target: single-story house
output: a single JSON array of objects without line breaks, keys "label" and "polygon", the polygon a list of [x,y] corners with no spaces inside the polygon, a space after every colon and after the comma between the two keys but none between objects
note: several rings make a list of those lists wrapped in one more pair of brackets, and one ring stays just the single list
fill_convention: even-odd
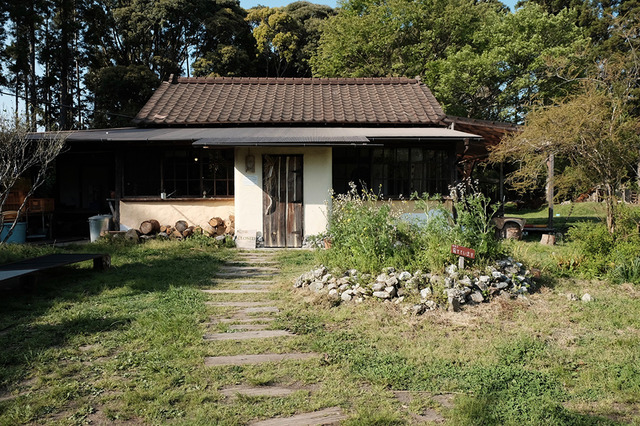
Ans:
[{"label": "single-story house", "polygon": [[235,230],[263,234],[265,247],[300,247],[306,237],[326,230],[330,191],[345,192],[350,182],[361,183],[388,198],[408,197],[412,193],[445,193],[485,151],[486,143],[493,143],[508,129],[486,122],[446,116],[427,86],[417,79],[399,78],[343,78],[321,79],[259,78],[190,78],[178,77],[162,83],[132,122],[136,127],[78,131],[68,135],[69,150],[58,159],[56,210],[62,212],[57,227],[64,228],[64,223],[85,223],[90,214],[109,212],[107,200],[111,200],[115,223],[123,228],[137,228],[141,222],[152,218],[169,225],[182,218],[193,225],[204,225],[212,217],[235,217]]}]

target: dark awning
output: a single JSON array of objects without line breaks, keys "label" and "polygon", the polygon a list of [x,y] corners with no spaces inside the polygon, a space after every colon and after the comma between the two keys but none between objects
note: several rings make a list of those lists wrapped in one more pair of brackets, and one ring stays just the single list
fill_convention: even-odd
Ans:
[{"label": "dark awning", "polygon": [[[217,127],[213,128],[127,128],[77,131],[68,133],[67,142],[146,142],[151,143],[190,142],[195,146],[311,146],[372,145],[395,139],[417,141],[415,142],[456,141],[467,139],[481,139],[478,135],[440,127],[274,127]],[[36,140],[44,134],[32,134]]]}]

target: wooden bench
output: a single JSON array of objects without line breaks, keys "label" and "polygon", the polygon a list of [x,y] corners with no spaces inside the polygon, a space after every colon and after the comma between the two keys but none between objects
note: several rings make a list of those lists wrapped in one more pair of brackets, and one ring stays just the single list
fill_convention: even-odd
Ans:
[{"label": "wooden bench", "polygon": [[21,284],[28,279],[32,284],[34,280],[34,274],[50,269],[71,264],[93,260],[93,270],[104,270],[110,267],[111,258],[109,254],[51,254],[7,264],[0,266],[0,283],[2,283],[17,279]]}]

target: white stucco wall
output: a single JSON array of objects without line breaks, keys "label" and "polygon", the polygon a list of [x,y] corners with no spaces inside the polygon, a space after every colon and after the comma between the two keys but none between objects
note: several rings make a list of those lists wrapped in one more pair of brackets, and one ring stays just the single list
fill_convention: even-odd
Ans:
[{"label": "white stucco wall", "polygon": [[219,217],[223,219],[228,219],[234,212],[234,201],[231,197],[230,199],[201,199],[179,200],[172,199],[162,200],[122,200],[120,203],[120,223],[128,228],[138,228],[143,221],[151,219],[155,219],[159,221],[161,225],[173,225],[179,220],[186,220],[189,225],[200,226],[205,226],[212,217]]},{"label": "white stucco wall", "polygon": [[[329,192],[332,185],[332,151],[330,147],[308,147],[272,148],[268,147],[260,148],[253,147],[249,148],[235,148],[235,217],[237,230],[254,230],[263,233],[262,156],[266,154],[295,155],[303,155],[303,228],[305,236],[319,233],[325,230],[327,225],[327,206],[326,202],[329,198]],[[251,154],[255,160],[255,172],[251,173],[246,171],[245,158]]]}]

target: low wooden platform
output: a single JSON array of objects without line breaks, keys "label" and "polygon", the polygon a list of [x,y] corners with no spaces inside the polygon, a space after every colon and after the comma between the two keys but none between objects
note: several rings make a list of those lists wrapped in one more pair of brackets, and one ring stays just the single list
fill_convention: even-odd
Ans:
[{"label": "low wooden platform", "polygon": [[86,261],[93,260],[93,268],[96,270],[103,270],[110,267],[110,255],[106,254],[51,254],[8,264],[0,265],[0,282],[22,278],[38,272],[41,272],[53,268]]}]

